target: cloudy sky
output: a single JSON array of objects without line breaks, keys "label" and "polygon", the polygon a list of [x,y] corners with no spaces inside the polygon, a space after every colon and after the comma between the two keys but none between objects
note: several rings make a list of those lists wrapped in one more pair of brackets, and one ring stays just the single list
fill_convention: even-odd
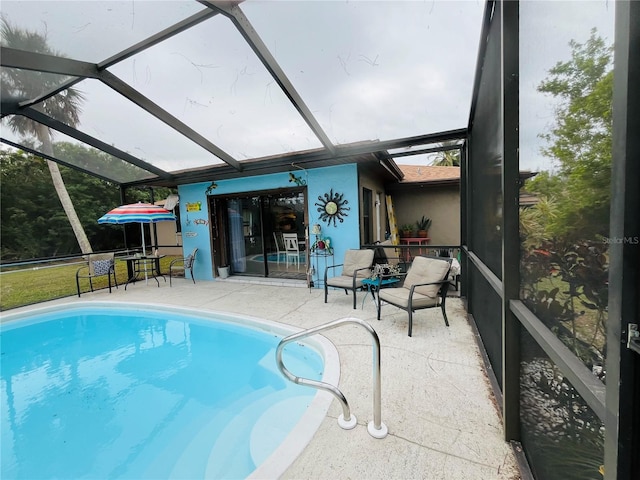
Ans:
[{"label": "cloudy sky", "polygon": [[[385,140],[467,127],[484,2],[479,0],[455,1],[250,1],[240,6],[331,140],[338,144],[366,140]],[[321,145],[228,20],[218,16],[111,67],[110,71],[239,160],[318,147]],[[50,47],[68,57],[97,63],[156,32],[204,8],[195,1],[71,1],[3,1],[0,5],[3,17],[18,26],[46,33]],[[594,0],[565,2],[549,1],[524,2],[521,8],[527,20],[522,22],[521,59],[521,168],[539,169],[549,167],[549,161],[540,157],[538,134],[549,128],[553,119],[553,103],[534,90],[555,62],[569,58],[568,40],[584,41],[594,26],[611,42],[613,37],[613,2]],[[88,80],[76,86],[86,95],[80,128],[87,133],[169,171],[220,162],[215,157],[181,137],[98,81]],[[407,156],[398,163],[425,162],[425,158],[412,161]],[[11,137],[4,127],[3,136]]]}]

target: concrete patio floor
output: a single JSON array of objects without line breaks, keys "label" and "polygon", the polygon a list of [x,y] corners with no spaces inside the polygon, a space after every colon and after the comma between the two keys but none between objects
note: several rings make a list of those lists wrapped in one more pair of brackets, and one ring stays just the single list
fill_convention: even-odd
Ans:
[{"label": "concrete patio floor", "polygon": [[382,419],[390,432],[385,439],[375,439],[367,433],[367,424],[373,417],[371,336],[361,327],[349,324],[323,333],[338,349],[341,367],[339,388],[343,391],[359,424],[352,430],[342,430],[336,420],[343,410],[335,399],[326,417],[310,442],[281,478],[308,479],[519,479],[520,475],[516,460],[509,444],[503,441],[501,422],[476,343],[461,300],[453,297],[446,300],[450,328],[445,326],[439,309],[420,310],[414,316],[413,337],[407,337],[407,313],[391,306],[382,306],[382,321],[377,321],[375,304],[359,292],[356,311],[352,307],[352,298],[337,290],[330,291],[328,303],[324,305],[322,289],[304,289],[304,284],[294,281],[271,281],[232,277],[226,280],[192,283],[190,279],[173,279],[173,288],[160,280],[160,287],[153,281],[136,283],[109,293],[105,290],[54,302],[94,301],[135,302],[172,305],[248,315],[307,329],[339,318],[354,317],[367,321],[376,331],[381,341]]}]

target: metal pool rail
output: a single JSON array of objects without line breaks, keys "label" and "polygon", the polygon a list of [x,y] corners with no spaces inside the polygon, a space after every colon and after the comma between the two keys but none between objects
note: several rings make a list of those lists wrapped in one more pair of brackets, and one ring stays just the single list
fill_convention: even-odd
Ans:
[{"label": "metal pool rail", "polygon": [[381,422],[381,388],[380,365],[380,343],[378,335],[368,323],[356,318],[343,318],[290,335],[282,339],[276,349],[276,363],[282,374],[289,380],[295,383],[327,391],[335,396],[341,404],[343,412],[338,419],[338,424],[344,429],[353,429],[357,423],[356,417],[350,413],[350,408],[346,399],[342,392],[335,386],[327,383],[300,377],[293,374],[284,366],[282,358],[283,349],[286,344],[342,325],[351,323],[359,325],[366,329],[372,336],[373,358],[373,413],[374,419],[368,423],[367,429],[370,435],[376,438],[381,439],[387,436],[388,430],[385,424]]}]

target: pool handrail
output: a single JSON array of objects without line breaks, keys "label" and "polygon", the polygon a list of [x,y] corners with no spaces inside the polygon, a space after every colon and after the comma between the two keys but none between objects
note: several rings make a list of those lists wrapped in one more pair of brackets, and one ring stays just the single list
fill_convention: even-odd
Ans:
[{"label": "pool handrail", "polygon": [[335,396],[341,404],[343,412],[338,418],[338,424],[344,429],[353,429],[357,423],[356,417],[350,413],[350,408],[345,396],[336,386],[323,382],[297,376],[290,372],[284,365],[282,355],[285,344],[349,323],[360,325],[368,331],[372,337],[373,357],[373,420],[368,423],[367,429],[370,435],[379,439],[385,438],[389,431],[386,426],[381,420],[381,362],[379,337],[371,325],[359,319],[351,317],[347,317],[310,328],[283,338],[279,343],[276,350],[276,364],[283,375],[289,380],[297,384],[308,386],[326,391]]}]

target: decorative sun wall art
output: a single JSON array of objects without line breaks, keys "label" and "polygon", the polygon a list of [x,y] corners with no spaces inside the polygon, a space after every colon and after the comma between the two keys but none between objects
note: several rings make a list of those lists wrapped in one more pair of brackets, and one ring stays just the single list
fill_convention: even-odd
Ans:
[{"label": "decorative sun wall art", "polygon": [[336,219],[340,222],[344,222],[344,217],[349,216],[346,212],[350,210],[350,207],[346,207],[348,200],[344,199],[344,195],[339,193],[334,194],[332,188],[329,193],[325,193],[324,196],[318,196],[318,201],[314,205],[318,207],[317,210],[320,214],[319,217],[321,221],[325,221],[329,226],[333,221],[333,225],[336,226]]}]

